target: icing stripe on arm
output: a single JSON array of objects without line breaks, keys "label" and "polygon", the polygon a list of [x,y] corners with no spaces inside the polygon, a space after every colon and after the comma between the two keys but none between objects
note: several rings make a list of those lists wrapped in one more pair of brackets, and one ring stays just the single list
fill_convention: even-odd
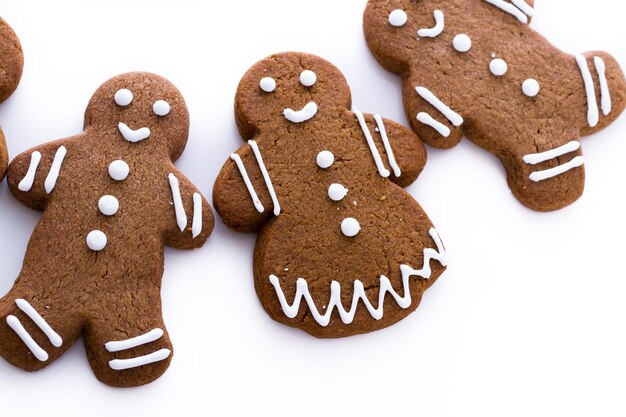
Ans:
[{"label": "icing stripe on arm", "polygon": [[203,205],[202,196],[198,193],[193,193],[193,209],[192,232],[192,237],[194,238],[201,234],[202,230],[202,224],[203,220],[202,213]]},{"label": "icing stripe on arm", "polygon": [[482,0],[500,9],[505,12],[510,14],[517,18],[521,23],[528,24],[529,20],[527,15],[525,14],[519,9],[512,4],[507,2],[503,0]]},{"label": "icing stripe on arm", "polygon": [[54,158],[53,162],[47,177],[44,184],[45,188],[47,194],[50,194],[54,189],[59,176],[61,167],[63,163],[65,157],[67,153],[67,149],[62,145],[57,151]]},{"label": "icing stripe on arm", "polygon": [[281,208],[270,177],[263,160],[260,150],[256,141],[250,140],[248,143],[252,149],[261,171],[267,188],[271,197],[274,207],[273,213],[276,217],[281,213]]},{"label": "icing stripe on arm", "polygon": [[49,356],[47,352],[43,349],[37,343],[27,331],[23,326],[18,318],[12,315],[8,315],[6,319],[7,324],[17,335],[39,361],[44,362],[48,360]]},{"label": "icing stripe on arm", "polygon": [[390,176],[390,171],[386,169],[382,161],[381,157],[375,144],[369,128],[366,123],[363,114],[355,107],[353,107],[352,110],[355,114],[357,118],[359,124],[366,139],[369,148],[371,152],[375,162],[377,168],[379,173],[382,177],[387,178]]},{"label": "icing stripe on arm", "polygon": [[181,232],[183,232],[187,225],[187,218],[185,210],[182,201],[179,185],[179,181],[174,174],[170,173],[168,177],[169,182],[172,193],[173,201],[174,205],[177,224]]},{"label": "icing stripe on arm", "polygon": [[252,184],[245,167],[241,158],[237,153],[232,153],[230,157],[236,164],[242,176],[247,189],[252,199],[253,203],[255,207],[259,213],[264,213],[264,208]]},{"label": "icing stripe on arm", "polygon": [[36,151],[31,154],[30,164],[26,174],[19,184],[18,189],[23,192],[29,192],[32,188],[37,170],[42,157],[40,152]]},{"label": "icing stripe on arm", "polygon": [[576,54],[576,61],[580,69],[584,84],[586,96],[587,96],[588,113],[587,117],[589,126],[593,128],[597,126],[599,122],[599,113],[598,109],[594,82],[587,64],[587,60],[582,54]]},{"label": "icing stripe on arm", "polygon": [[512,3],[525,14],[531,17],[534,15],[534,9],[524,0],[512,0]]},{"label": "icing stripe on arm", "polygon": [[50,342],[54,347],[61,347],[63,342],[61,337],[46,321],[32,306],[32,305],[23,299],[16,299],[15,302],[19,309],[25,313],[41,330],[48,338]]},{"label": "icing stripe on arm", "polygon": [[450,107],[445,104],[438,98],[428,89],[425,87],[421,86],[416,88],[416,92],[425,100],[434,107],[440,112],[456,127],[458,127],[462,125],[464,121],[462,117],[457,113],[453,111]]},{"label": "icing stripe on arm", "polygon": [[600,57],[596,56],[594,59],[594,64],[599,78],[601,94],[601,108],[604,115],[606,116],[610,114],[612,109],[612,101],[609,87],[608,82],[606,76],[606,66],[604,60]]},{"label": "icing stripe on arm", "polygon": [[384,122],[381,116],[375,113],[374,118],[378,127],[386,152],[388,156],[389,163],[393,170],[396,177],[401,177],[401,170],[395,158],[395,156],[388,137]]},{"label": "icing stripe on arm", "polygon": [[439,36],[443,32],[445,25],[445,21],[443,12],[439,10],[434,11],[435,26],[431,28],[426,29],[426,28],[418,30],[418,37],[428,37],[433,38]]},{"label": "icing stripe on arm", "polygon": [[449,137],[452,131],[447,126],[440,122],[436,120],[431,116],[427,113],[423,112],[419,112],[417,116],[417,120],[423,124],[431,127],[435,130],[441,135],[445,137]]}]

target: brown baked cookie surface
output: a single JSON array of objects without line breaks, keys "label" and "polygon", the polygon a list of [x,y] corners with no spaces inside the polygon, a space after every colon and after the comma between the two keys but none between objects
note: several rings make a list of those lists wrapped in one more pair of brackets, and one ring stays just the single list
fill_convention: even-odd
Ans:
[{"label": "brown baked cookie surface", "polygon": [[[23,54],[20,42],[12,29],[4,19],[0,18],[0,102],[4,101],[14,92],[18,85],[21,78],[23,67]],[[8,162],[8,153],[4,136],[0,129],[0,181],[4,178]]]},{"label": "brown baked cookie surface", "polygon": [[528,26],[535,9],[533,0],[369,0],[364,17],[364,31],[370,50],[384,67],[401,75],[403,79],[403,97],[407,114],[413,128],[428,145],[445,150],[456,145],[464,134],[472,141],[500,159],[505,168],[509,185],[516,197],[529,208],[540,211],[556,210],[571,204],[582,195],[584,187],[584,166],[580,138],[605,128],[623,112],[626,101],[626,82],[619,64],[606,52],[589,52],[577,55],[569,55],[552,46],[546,39]]},{"label": "brown baked cookie surface", "polygon": [[14,365],[29,371],[36,371],[56,361],[82,334],[89,361],[97,378],[110,386],[127,387],[149,383],[160,376],[168,367],[172,357],[172,346],[162,317],[160,292],[164,263],[164,245],[184,250],[203,246],[213,227],[213,217],[209,205],[196,188],[172,163],[183,153],[188,138],[189,118],[184,99],[174,85],[162,77],[148,73],[128,73],[109,80],[96,91],[86,110],[84,132],[75,136],[47,143],[21,154],[11,162],[8,174],[9,187],[14,196],[25,205],[44,212],[30,240],[21,273],[9,293],[0,300],[0,354]]},{"label": "brown baked cookie surface", "polygon": [[237,126],[246,144],[234,153],[221,170],[214,187],[213,198],[216,209],[227,226],[239,232],[259,232],[253,263],[256,290],[263,307],[274,320],[322,338],[336,338],[374,331],[394,324],[416,309],[423,294],[445,270],[446,254],[439,236],[425,212],[402,187],[411,184],[421,172],[426,161],[425,149],[417,136],[401,125],[351,108],[351,93],[344,77],[331,63],[312,55],[290,52],[270,56],[254,65],[241,80],[235,100]]}]

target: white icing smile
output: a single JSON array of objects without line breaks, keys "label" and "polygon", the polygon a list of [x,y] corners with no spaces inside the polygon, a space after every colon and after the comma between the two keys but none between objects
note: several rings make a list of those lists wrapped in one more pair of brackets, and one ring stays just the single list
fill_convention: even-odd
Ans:
[{"label": "white icing smile", "polygon": [[124,139],[130,142],[134,143],[142,141],[146,139],[150,136],[150,129],[146,127],[143,127],[139,129],[134,130],[129,127],[124,123],[120,122],[118,125],[118,128]]},{"label": "white icing smile", "polygon": [[285,109],[283,114],[285,118],[289,121],[293,123],[300,123],[308,121],[316,115],[318,111],[318,105],[314,102],[308,102],[300,111],[295,111],[289,108]]}]

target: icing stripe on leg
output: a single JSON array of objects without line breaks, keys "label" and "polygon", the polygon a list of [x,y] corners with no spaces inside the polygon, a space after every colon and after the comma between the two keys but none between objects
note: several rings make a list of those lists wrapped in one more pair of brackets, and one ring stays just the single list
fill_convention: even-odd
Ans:
[{"label": "icing stripe on leg", "polygon": [[586,96],[587,97],[588,113],[587,117],[589,126],[593,128],[597,126],[599,122],[599,114],[594,83],[587,63],[587,59],[579,53],[576,57],[576,61],[580,69],[584,84]]},{"label": "icing stripe on leg", "polygon": [[18,318],[12,315],[6,317],[6,321],[9,326],[18,336],[22,341],[39,361],[44,362],[48,360],[49,356],[46,351],[41,348],[23,326]]},{"label": "icing stripe on leg", "polygon": [[134,358],[126,359],[117,359],[109,361],[109,365],[111,369],[119,371],[124,370],[135,368],[142,366],[147,365],[165,360],[170,356],[171,352],[169,349],[162,349],[152,353]]}]

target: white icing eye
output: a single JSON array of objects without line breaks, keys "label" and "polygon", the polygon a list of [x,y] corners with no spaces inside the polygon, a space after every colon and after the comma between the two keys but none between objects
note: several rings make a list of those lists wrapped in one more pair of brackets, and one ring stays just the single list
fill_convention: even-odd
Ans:
[{"label": "white icing eye", "polygon": [[502,59],[493,59],[490,63],[489,67],[491,72],[494,76],[500,77],[506,74],[508,70],[508,66],[506,62]]},{"label": "white icing eye", "polygon": [[397,27],[401,27],[403,26],[407,23],[408,19],[408,15],[407,14],[404,10],[398,9],[392,11],[389,15],[389,22],[392,26]]},{"label": "white icing eye", "polygon": [[540,88],[540,86],[537,80],[533,79],[527,79],[527,80],[523,82],[522,89],[524,94],[529,97],[535,97],[539,94]]},{"label": "white icing eye", "polygon": [[170,104],[163,100],[159,100],[154,103],[153,108],[153,112],[157,115],[162,117],[167,115],[170,111]]},{"label": "white icing eye", "polygon": [[115,99],[116,104],[120,106],[127,106],[131,103],[133,99],[133,95],[131,91],[127,89],[121,89],[116,92],[114,97]]},{"label": "white icing eye", "polygon": [[302,85],[306,87],[310,87],[314,85],[315,84],[317,80],[317,76],[316,75],[313,71],[309,70],[304,70],[300,75],[300,81]]},{"label": "white icing eye", "polygon": [[271,93],[275,91],[276,87],[276,82],[273,78],[269,77],[265,77],[260,80],[260,87],[263,91],[267,93]]},{"label": "white icing eye", "polygon": [[459,34],[454,37],[453,42],[453,46],[456,51],[463,53],[467,52],[471,49],[472,45],[472,43],[471,39],[468,35],[464,34]]}]

